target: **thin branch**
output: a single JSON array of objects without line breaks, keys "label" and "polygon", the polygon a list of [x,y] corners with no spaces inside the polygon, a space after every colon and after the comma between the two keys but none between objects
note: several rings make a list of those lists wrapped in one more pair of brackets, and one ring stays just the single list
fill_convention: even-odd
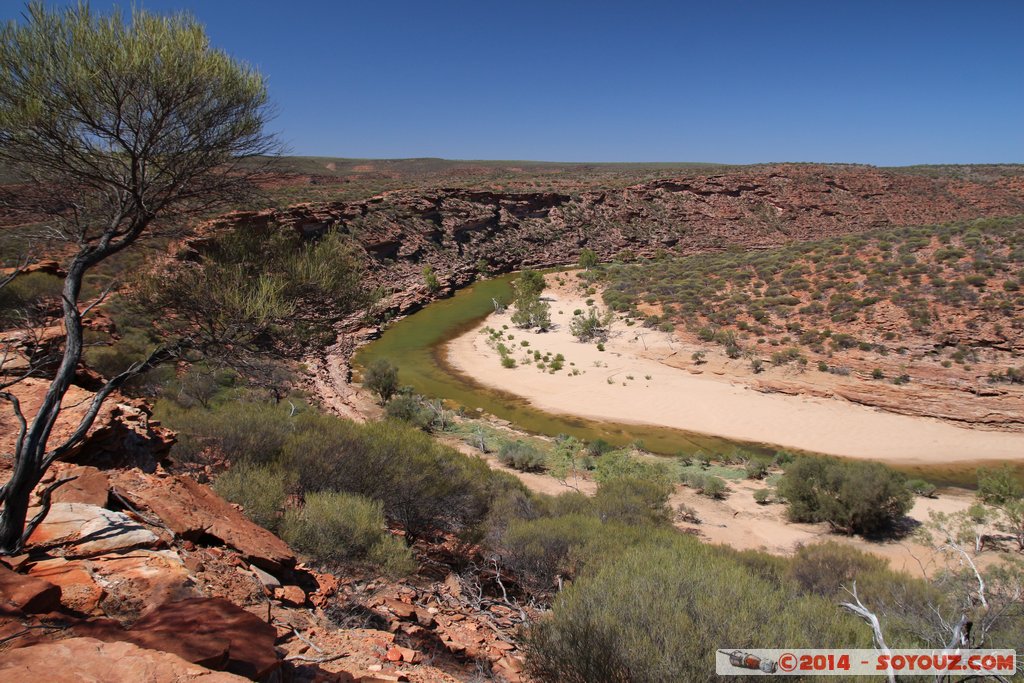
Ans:
[{"label": "thin branch", "polygon": [[[872,630],[875,643],[877,647],[887,655],[891,655],[890,649],[885,642],[878,617],[866,607],[861,601],[857,593],[856,582],[853,582],[852,590],[843,588],[853,597],[854,603],[846,602],[840,603],[841,607],[866,622]],[[895,675],[890,663],[887,672],[887,676],[890,683],[895,683]],[[891,656],[887,659],[891,660]]]}]

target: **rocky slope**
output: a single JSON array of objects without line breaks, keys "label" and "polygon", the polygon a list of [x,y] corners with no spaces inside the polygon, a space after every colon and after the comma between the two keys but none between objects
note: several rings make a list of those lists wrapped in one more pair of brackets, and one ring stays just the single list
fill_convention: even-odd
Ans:
[{"label": "rocky slope", "polygon": [[625,188],[578,193],[507,193],[461,189],[392,192],[364,201],[296,205],[287,209],[232,213],[203,225],[188,245],[201,250],[207,237],[227,228],[266,229],[276,226],[312,236],[334,228],[351,234],[365,249],[370,263],[388,284],[409,294],[422,282],[421,269],[429,263],[447,285],[458,287],[474,277],[479,266],[496,273],[530,265],[562,264],[573,261],[583,247],[594,249],[603,260],[628,250],[638,255],[652,255],[660,249],[680,254],[724,249],[733,245],[755,250],[794,241],[862,231],[883,226],[926,224],[970,218],[1024,213],[1024,178],[1010,177],[983,184],[962,179],[932,178],[865,167],[782,165],[719,175],[698,175],[655,181]]},{"label": "rocky slope", "polygon": [[[518,681],[524,665],[514,638],[526,615],[512,603],[490,598],[480,584],[495,580],[476,572],[458,573],[445,559],[455,557],[443,544],[416,549],[431,558],[427,571],[395,583],[350,567],[321,572],[303,563],[283,541],[250,521],[205,484],[207,469],[186,474],[165,457],[175,435],[152,421],[144,404],[114,396],[71,462],[56,462],[41,486],[60,478],[74,478],[54,493],[52,508],[19,557],[0,557],[0,680],[151,682],[306,681],[421,682],[470,680],[479,670],[491,671],[496,680]],[[28,406],[43,383],[30,380],[10,388]],[[10,442],[0,442],[0,485],[10,476]],[[74,407],[62,413],[54,433],[66,433],[79,419]],[[89,400],[87,390],[73,387],[72,399]]]}]

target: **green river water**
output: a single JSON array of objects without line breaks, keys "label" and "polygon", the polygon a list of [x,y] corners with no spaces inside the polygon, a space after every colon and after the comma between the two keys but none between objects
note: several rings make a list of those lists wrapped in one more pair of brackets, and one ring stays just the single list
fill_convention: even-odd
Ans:
[{"label": "green river water", "polygon": [[[511,298],[511,283],[516,273],[477,282],[455,293],[452,297],[434,302],[387,328],[380,338],[363,347],[354,358],[356,370],[379,358],[384,358],[398,366],[401,384],[412,386],[417,393],[444,399],[455,407],[464,407],[469,415],[478,409],[510,422],[528,432],[550,436],[568,434],[589,442],[601,438],[615,445],[623,445],[639,439],[646,450],[663,455],[692,454],[701,451],[713,454],[731,453],[736,447],[753,452],[772,454],[778,449],[770,445],[739,442],[714,436],[654,426],[599,421],[538,410],[520,397],[481,385],[453,368],[446,362],[446,343],[477,324],[493,311],[493,299],[507,303]],[[939,485],[975,486],[975,467],[986,463],[977,462],[943,466],[897,467],[912,476],[921,476]],[[1024,465],[1015,464],[1024,478]]]}]

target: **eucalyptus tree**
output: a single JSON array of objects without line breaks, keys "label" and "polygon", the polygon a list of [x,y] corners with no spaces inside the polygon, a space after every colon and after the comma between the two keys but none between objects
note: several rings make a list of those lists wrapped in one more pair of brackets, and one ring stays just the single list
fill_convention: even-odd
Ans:
[{"label": "eucalyptus tree", "polygon": [[0,490],[0,554],[17,552],[49,509],[49,496],[62,479],[40,492],[41,512],[26,524],[31,494],[53,462],[82,442],[105,399],[128,379],[176,353],[174,348],[160,348],[107,381],[97,393],[71,436],[51,444],[53,429],[83,351],[83,318],[97,302],[81,304],[83,280],[92,269],[145,238],[237,199],[251,189],[256,168],[251,159],[264,159],[278,149],[275,139],[264,131],[270,114],[264,77],[211,45],[202,26],[188,14],[158,15],[136,9],[129,18],[118,12],[99,16],[85,4],[50,11],[40,3],[30,3],[20,18],[0,27],[0,161],[10,165],[42,192],[51,196],[47,225],[50,237],[64,242],[65,263],[60,308],[66,332],[60,359],[44,397],[34,415],[26,415],[10,385],[0,385],[0,397],[9,403],[18,423],[12,478]]}]

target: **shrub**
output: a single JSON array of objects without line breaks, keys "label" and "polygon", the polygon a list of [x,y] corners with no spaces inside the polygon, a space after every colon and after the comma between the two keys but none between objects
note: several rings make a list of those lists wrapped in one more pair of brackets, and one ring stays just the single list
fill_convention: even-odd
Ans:
[{"label": "shrub", "polygon": [[420,429],[428,429],[433,421],[433,412],[423,404],[420,398],[416,396],[399,396],[390,400],[386,405],[385,414],[391,418],[403,421]]},{"label": "shrub", "polygon": [[378,395],[381,406],[385,404],[397,393],[399,388],[398,375],[398,368],[385,359],[377,359],[367,367],[363,376],[363,386]]},{"label": "shrub", "polygon": [[531,443],[521,440],[504,443],[499,450],[498,459],[505,465],[521,471],[542,471],[546,465],[546,457],[544,453]]},{"label": "shrub", "polygon": [[624,477],[654,481],[661,483],[668,483],[671,478],[667,467],[660,463],[648,462],[632,456],[628,451],[622,450],[606,452],[598,459],[595,470],[595,480],[602,484]]},{"label": "shrub", "polygon": [[763,489],[758,489],[753,492],[753,497],[756,503],[763,505],[769,503],[771,499],[771,493],[770,489],[762,488]]},{"label": "shrub", "polygon": [[788,465],[778,484],[778,492],[789,504],[788,513],[791,520],[802,522],[826,522],[835,530],[849,534],[853,533],[868,534],[890,529],[912,507],[912,495],[906,487],[905,476],[879,463],[856,461],[843,461],[826,458],[799,458]]},{"label": "shrub", "polygon": [[501,358],[502,367],[509,369],[515,368],[517,364],[516,360],[512,357],[504,354]]},{"label": "shrub", "polygon": [[753,458],[748,460],[745,466],[745,474],[748,479],[762,479],[768,472],[769,463],[765,460],[761,458]]},{"label": "shrub", "polygon": [[586,572],[558,596],[551,617],[537,622],[528,633],[528,669],[538,679],[576,683],[595,681],[629,681],[638,683],[707,680],[722,642],[736,648],[781,646],[794,647],[828,646],[840,641],[849,646],[868,646],[867,636],[828,601],[814,596],[793,597],[787,588],[755,575],[742,562],[692,539],[675,534],[634,546],[606,559],[594,572]]},{"label": "shrub", "polygon": [[227,500],[241,505],[247,517],[257,524],[276,533],[279,528],[281,520],[280,513],[286,499],[286,475],[280,468],[253,464],[243,462],[234,466],[217,478],[214,487],[218,494]]},{"label": "shrub", "polygon": [[324,562],[365,561],[369,560],[395,568],[407,569],[412,561],[411,551],[387,533],[381,503],[356,495],[337,492],[311,493],[302,508],[292,508],[287,511],[282,526],[282,536],[290,545]]},{"label": "shrub", "polygon": [[246,462],[260,464],[269,464],[276,460],[292,433],[295,420],[291,418],[287,407],[262,403],[236,402],[220,406],[213,410],[192,410],[181,412],[173,411],[176,416],[171,425],[180,435],[172,450],[172,457],[181,462],[194,462],[200,460],[204,451],[210,449],[235,462]]},{"label": "shrub", "polygon": [[830,598],[838,595],[844,587],[850,588],[853,582],[864,575],[873,572],[878,572],[886,568],[885,561],[844,544],[828,541],[799,547],[790,564],[787,574],[799,587],[802,593],[810,593]]},{"label": "shrub", "polygon": [[930,498],[934,497],[937,487],[933,484],[922,479],[911,479],[906,482],[907,488],[914,494]]},{"label": "shrub", "polygon": [[579,341],[584,342],[595,340],[604,340],[607,336],[608,328],[612,320],[612,313],[608,311],[601,313],[595,307],[590,307],[586,313],[574,315],[570,322],[570,331]]},{"label": "shrub", "polygon": [[603,482],[593,500],[594,509],[603,521],[615,521],[632,526],[666,523],[670,517],[671,511],[667,504],[672,488],[667,483],[647,478],[620,477]]}]

